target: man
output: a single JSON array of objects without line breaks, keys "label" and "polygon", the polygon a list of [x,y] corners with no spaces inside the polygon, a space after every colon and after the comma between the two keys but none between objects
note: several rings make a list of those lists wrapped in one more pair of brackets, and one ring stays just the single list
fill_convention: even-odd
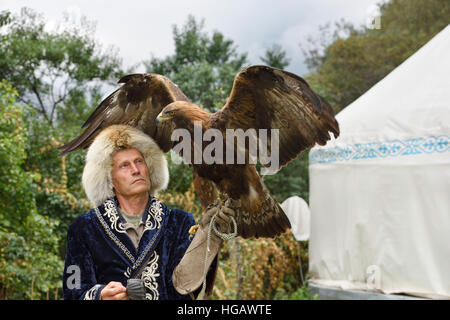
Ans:
[{"label": "man", "polygon": [[[88,151],[82,181],[87,196],[95,208],[77,218],[69,227],[67,239],[67,249],[63,279],[64,299],[93,299],[112,300],[139,299],[191,299],[194,292],[198,291],[206,270],[210,270],[208,276],[209,292],[211,291],[217,264],[217,255],[222,241],[213,235],[213,241],[206,241],[205,226],[213,216],[217,217],[219,227],[225,230],[229,221],[224,213],[233,215],[234,211],[226,206],[210,209],[204,215],[200,230],[191,245],[190,230],[195,224],[192,214],[180,209],[171,209],[156,199],[154,195],[167,186],[169,177],[167,162],[162,152],[154,141],[142,132],[132,127],[121,125],[114,125],[103,130],[95,139]],[[194,262],[206,260],[205,269],[196,267],[192,268]],[[205,256],[207,243],[212,250],[210,256]]]}]

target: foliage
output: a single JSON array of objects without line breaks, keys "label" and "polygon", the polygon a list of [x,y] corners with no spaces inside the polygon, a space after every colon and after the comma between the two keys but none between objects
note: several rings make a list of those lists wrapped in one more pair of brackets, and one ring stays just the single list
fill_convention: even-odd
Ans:
[{"label": "foliage", "polygon": [[24,170],[22,166],[26,158],[25,147],[27,140],[27,132],[23,125],[23,109],[14,103],[17,92],[9,83],[4,80],[0,83],[0,187],[0,210],[1,214],[0,221],[0,227],[16,227],[20,225],[22,220],[31,212],[36,210],[34,199],[35,190],[33,180],[37,177],[31,173]]},{"label": "foliage", "polygon": [[266,50],[264,57],[260,57],[261,61],[266,65],[276,68],[281,69],[283,69],[289,65],[291,59],[290,59],[286,57],[286,53],[279,44],[273,44],[270,48]]},{"label": "foliage", "polygon": [[316,294],[313,296],[310,295],[308,287],[306,285],[302,287],[293,292],[287,292],[281,289],[277,292],[274,299],[279,300],[319,300],[319,296]]},{"label": "foliage", "polygon": [[305,151],[295,159],[288,163],[285,167],[281,168],[279,172],[274,175],[269,175],[264,177],[264,182],[271,192],[275,199],[280,203],[292,196],[298,196],[302,198],[307,202],[309,202],[309,182],[308,151]]},{"label": "foliage", "polygon": [[210,36],[203,31],[204,21],[197,22],[193,16],[189,16],[186,24],[181,27],[173,26],[173,36],[175,44],[175,54],[162,59],[154,57],[143,63],[149,72],[158,73],[166,76],[179,86],[182,91],[195,103],[210,111],[217,111],[230,93],[235,75],[239,72],[246,61],[246,54],[238,54],[232,40],[226,39],[222,33],[216,31]]},{"label": "foliage", "polygon": [[[30,171],[38,173],[40,178],[36,182],[37,189],[35,195],[38,212],[53,219],[57,219],[60,223],[60,227],[56,232],[61,239],[59,250],[63,258],[66,241],[66,234],[68,226],[74,219],[82,213],[88,211],[90,207],[89,203],[86,199],[81,184],[81,175],[84,165],[84,159],[85,151],[79,151],[62,158],[58,157],[58,152],[57,148],[63,144],[60,133],[61,129],[51,127],[47,122],[41,120],[41,125],[36,124],[40,121],[35,119],[31,113],[26,118],[27,123],[33,122],[33,133],[29,138],[29,142],[26,147],[28,158],[25,164]],[[43,141],[41,137],[47,137]]]},{"label": "foliage", "polygon": [[171,150],[167,155],[169,169],[171,180],[170,178],[169,184],[167,190],[174,193],[184,193],[192,186],[193,178],[193,169],[190,165],[186,164],[182,161],[180,156],[176,154]]},{"label": "foliage", "polygon": [[216,283],[212,299],[284,299],[288,293],[295,292],[301,288],[300,264],[298,256],[300,251],[303,275],[306,275],[308,268],[307,246],[296,241],[289,231],[275,238],[243,239],[239,238],[226,242],[222,248]]},{"label": "foliage", "polygon": [[162,192],[158,195],[158,199],[169,207],[172,208],[181,208],[184,210],[193,214],[196,221],[198,222],[201,216],[201,206],[199,201],[196,197],[193,184],[192,183],[187,191],[183,193],[171,192]]},{"label": "foliage", "polygon": [[43,298],[52,290],[59,287],[60,275],[54,271],[62,270],[62,261],[58,254],[59,237],[54,233],[59,221],[40,216],[37,212],[35,197],[36,193],[36,181],[40,179],[40,175],[24,169],[23,165],[26,159],[27,130],[23,118],[23,109],[15,103],[17,92],[9,83],[4,80],[0,83],[0,222],[0,298],[26,299]]},{"label": "foliage", "polygon": [[35,181],[33,194],[37,211],[41,214],[57,220],[61,223],[56,233],[61,238],[59,252],[63,258],[65,245],[65,234],[69,223],[88,208],[81,185],[81,173],[83,168],[85,152],[79,151],[60,160],[56,148],[79,134],[81,125],[101,99],[103,86],[116,79],[124,73],[120,68],[120,60],[112,47],[104,51],[93,37],[94,28],[92,23],[83,18],[79,21],[71,21],[71,17],[66,16],[60,28],[49,29],[43,16],[30,9],[24,8],[18,16],[3,11],[0,21],[1,31],[0,48],[0,77],[10,80],[19,92],[18,98],[24,107],[23,127],[28,129],[28,139],[25,145],[26,158],[24,167],[38,177]]},{"label": "foliage", "polygon": [[313,88],[326,98],[337,111],[343,109],[415,52],[448,24],[450,15],[450,2],[439,0],[422,1],[418,0],[393,0],[379,4],[381,29],[370,29],[364,26],[359,29],[351,24],[343,21],[335,24],[333,32],[331,25],[324,26],[318,39],[310,39],[311,48],[304,49],[307,64],[312,72],[307,76],[307,80]]},{"label": "foliage", "polygon": [[63,267],[63,262],[58,253],[59,238],[54,231],[58,228],[58,222],[35,213],[31,213],[23,220],[23,225],[18,232],[0,230],[0,298],[5,299],[57,299],[59,294],[58,289],[62,287],[61,278]]},{"label": "foliage", "polygon": [[19,100],[38,112],[39,116],[53,126],[58,120],[67,125],[67,119],[72,126],[79,119],[85,119],[91,110],[82,101],[92,102],[98,96],[99,84],[95,85],[94,80],[109,80],[118,78],[121,74],[119,67],[120,61],[110,48],[103,53],[98,43],[89,35],[93,33],[93,26],[86,19],[82,19],[79,26],[73,24],[69,27],[68,17],[66,17],[66,27],[60,32],[56,30],[48,31],[43,17],[32,10],[24,7],[19,15],[14,15],[7,13],[3,13],[0,25],[1,38],[0,43],[0,78],[9,80],[19,92]]}]

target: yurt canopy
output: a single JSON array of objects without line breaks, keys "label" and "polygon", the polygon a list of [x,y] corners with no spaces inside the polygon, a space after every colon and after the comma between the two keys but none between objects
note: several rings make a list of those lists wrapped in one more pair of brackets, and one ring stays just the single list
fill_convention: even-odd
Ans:
[{"label": "yurt canopy", "polygon": [[347,289],[377,291],[383,293],[401,293],[434,298],[450,298],[450,24],[388,75],[336,116],[341,128],[340,138],[331,140],[326,146],[313,148],[310,153],[310,193],[311,231],[309,248],[311,283]]}]

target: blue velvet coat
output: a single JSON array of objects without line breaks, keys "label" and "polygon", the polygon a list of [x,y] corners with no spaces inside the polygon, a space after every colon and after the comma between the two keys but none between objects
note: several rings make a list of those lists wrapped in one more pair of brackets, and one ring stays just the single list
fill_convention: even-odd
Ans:
[{"label": "blue velvet coat", "polygon": [[121,282],[125,287],[128,278],[133,278],[140,273],[145,285],[147,299],[191,299],[178,293],[172,285],[172,275],[173,271],[183,256],[190,243],[188,230],[195,224],[192,214],[183,210],[169,208],[154,197],[151,197],[142,218],[145,223],[144,231],[137,250],[122,225],[126,222],[117,209],[117,199],[106,199],[105,203],[78,217],[69,227],[67,239],[67,247],[63,279],[64,299],[100,299],[100,290],[111,281]]}]

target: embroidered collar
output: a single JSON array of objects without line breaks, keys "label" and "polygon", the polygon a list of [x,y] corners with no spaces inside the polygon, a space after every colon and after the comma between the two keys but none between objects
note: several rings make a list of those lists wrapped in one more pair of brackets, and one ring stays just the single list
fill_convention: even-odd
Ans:
[{"label": "embroidered collar", "polygon": [[127,234],[124,225],[127,222],[117,209],[118,203],[116,198],[108,199],[103,204],[95,209],[97,219],[105,233],[115,249],[119,249],[118,252],[121,256],[125,256],[132,268],[127,268],[125,275],[129,277],[140,269],[142,263],[148,255],[152,253],[157,243],[161,237],[161,231],[164,225],[164,219],[167,215],[167,207],[163,206],[155,197],[151,196],[148,201],[147,206],[141,221],[145,221],[144,231],[137,251]]}]

